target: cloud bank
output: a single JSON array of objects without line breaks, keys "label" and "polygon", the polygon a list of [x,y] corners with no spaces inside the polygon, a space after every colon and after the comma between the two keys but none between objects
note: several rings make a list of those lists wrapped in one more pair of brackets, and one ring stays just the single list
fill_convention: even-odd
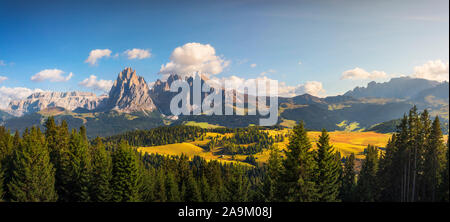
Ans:
[{"label": "cloud bank", "polygon": [[15,87],[11,88],[2,86],[4,87],[0,87],[0,108],[3,109],[7,109],[9,104],[12,100],[24,99],[33,93],[39,92],[43,92],[45,90],[37,89],[30,89],[22,87]]},{"label": "cloud bank", "polygon": [[61,75],[64,74],[64,71],[57,69],[46,69],[37,73],[31,77],[31,80],[35,82],[41,82],[47,80],[48,80],[51,82],[66,82],[72,78],[73,74],[72,71],[69,75],[65,76]]},{"label": "cloud bank", "polygon": [[85,79],[79,83],[80,86],[84,86],[84,87],[105,92],[108,92],[111,88],[113,84],[113,81],[111,80],[102,80],[104,79],[97,80],[97,76],[93,75],[89,76],[91,77]]},{"label": "cloud bank", "polygon": [[440,81],[449,81],[449,64],[448,62],[446,63],[440,60],[437,60],[433,61],[429,61],[421,66],[415,66],[414,68],[414,72],[411,77]]}]

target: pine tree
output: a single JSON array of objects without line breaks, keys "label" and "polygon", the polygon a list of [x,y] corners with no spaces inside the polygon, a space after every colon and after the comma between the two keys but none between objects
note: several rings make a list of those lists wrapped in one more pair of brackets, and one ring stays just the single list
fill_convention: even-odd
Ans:
[{"label": "pine tree", "polygon": [[12,173],[11,181],[7,185],[11,201],[28,202],[51,202],[57,200],[57,195],[55,189],[55,180],[54,176],[55,172],[50,160],[49,154],[45,142],[44,138],[39,129],[33,127],[30,133],[26,129],[23,138],[23,140],[15,151],[13,156]]},{"label": "pine tree", "polygon": [[242,167],[237,166],[230,168],[231,172],[231,174],[228,178],[228,185],[227,189],[229,193],[229,201],[234,202],[244,202],[248,201],[248,194],[250,186],[249,187],[249,182],[246,176]]},{"label": "pine tree", "polygon": [[447,141],[446,158],[445,167],[443,171],[442,172],[442,178],[443,180],[441,184],[441,190],[440,188],[441,194],[441,200],[445,202],[449,202],[449,145],[450,143],[448,139]]},{"label": "pine tree", "polygon": [[81,134],[73,130],[70,136],[69,146],[68,151],[64,152],[65,157],[62,161],[63,168],[64,172],[64,191],[65,189],[64,201],[75,202],[85,202],[90,200],[90,189],[91,169],[90,154],[89,154],[87,141],[83,139]]},{"label": "pine tree", "polygon": [[293,132],[290,138],[289,143],[285,152],[286,157],[283,161],[283,165],[284,169],[280,178],[281,189],[284,193],[280,196],[282,201],[306,202],[317,201],[317,190],[315,182],[314,182],[316,166],[313,155],[311,151],[311,145],[302,121],[299,124],[294,127]]},{"label": "pine tree", "polygon": [[345,159],[344,168],[344,169],[342,181],[342,185],[340,195],[341,200],[345,202],[351,202],[356,201],[355,196],[356,181],[355,164],[355,157],[354,153],[352,153]]},{"label": "pine tree", "polygon": [[106,150],[100,138],[97,137],[94,142],[94,145],[92,151],[92,166],[90,186],[91,200],[94,202],[106,202],[111,201],[112,192],[111,190],[112,168],[112,160],[109,154]]},{"label": "pine tree", "polygon": [[165,171],[162,169],[158,169],[157,174],[156,182],[155,186],[155,197],[157,202],[166,202],[167,200],[166,188],[165,179]]},{"label": "pine tree", "polygon": [[425,153],[424,172],[424,181],[427,186],[426,187],[424,198],[425,201],[437,201],[437,194],[440,184],[442,180],[441,176],[441,172],[444,168],[445,158],[445,147],[443,142],[442,135],[439,118],[436,116],[435,120],[433,121],[431,131],[428,140],[429,143]]},{"label": "pine tree", "polygon": [[278,182],[280,175],[282,171],[282,161],[280,153],[278,147],[273,146],[271,149],[267,167],[267,172],[264,178],[263,189],[263,193],[265,201],[269,202],[273,202],[278,200],[279,195],[280,191]]},{"label": "pine tree", "polygon": [[378,185],[377,181],[378,161],[378,150],[376,146],[368,145],[362,165],[361,170],[358,181],[357,188],[357,192],[359,201],[364,202],[373,202],[377,200],[377,191]]},{"label": "pine tree", "polygon": [[197,182],[191,172],[190,174],[189,172],[188,177],[186,183],[186,189],[184,199],[187,202],[200,202],[202,201],[200,188],[199,187],[197,183]]},{"label": "pine tree", "polygon": [[4,170],[1,164],[1,161],[0,163],[0,202],[2,202],[4,195],[4,188],[3,190],[4,182]]},{"label": "pine tree", "polygon": [[175,178],[174,174],[170,172],[169,171],[166,175],[165,189],[167,192],[167,201],[172,202],[179,202],[180,200],[180,195],[178,185]]},{"label": "pine tree", "polygon": [[341,172],[341,166],[340,159],[336,158],[336,154],[334,153],[334,149],[329,143],[329,136],[325,129],[323,129],[321,134],[317,143],[318,150],[317,151],[316,160],[318,168],[316,183],[318,190],[318,200],[321,202],[334,202],[338,201],[338,197],[341,184],[340,176]]},{"label": "pine tree", "polygon": [[113,173],[112,182],[112,187],[113,193],[112,200],[118,202],[129,202],[136,201],[138,198],[137,187],[138,189],[138,172],[135,154],[133,152],[125,142],[121,142],[118,147],[114,152],[112,156],[113,166],[112,175]]}]

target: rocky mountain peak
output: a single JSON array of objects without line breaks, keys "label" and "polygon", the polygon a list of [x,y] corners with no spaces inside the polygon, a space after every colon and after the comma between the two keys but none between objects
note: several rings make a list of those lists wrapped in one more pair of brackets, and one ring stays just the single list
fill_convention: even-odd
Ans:
[{"label": "rocky mountain peak", "polygon": [[148,84],[145,81],[143,77],[137,75],[135,70],[134,70],[129,67],[119,73],[118,77],[114,83],[110,91],[108,100],[105,108],[108,109],[117,110],[125,112],[144,111],[152,111],[156,108],[150,96]]}]

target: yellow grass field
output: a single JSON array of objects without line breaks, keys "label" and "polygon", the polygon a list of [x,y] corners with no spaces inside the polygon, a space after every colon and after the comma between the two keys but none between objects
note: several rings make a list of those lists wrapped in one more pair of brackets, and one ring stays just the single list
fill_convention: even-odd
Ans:
[{"label": "yellow grass field", "polygon": [[[246,155],[235,155],[233,160],[231,155],[218,155],[214,154],[219,148],[210,152],[206,151],[199,146],[204,146],[213,138],[217,137],[221,138],[225,136],[230,137],[232,133],[223,134],[207,132],[202,140],[158,146],[148,147],[141,147],[137,149],[142,152],[153,153],[157,153],[163,155],[180,155],[183,153],[191,158],[196,155],[200,156],[208,160],[217,160],[222,162],[246,164],[240,161],[245,161]],[[347,156],[354,152],[356,158],[360,159],[364,158],[363,151],[369,144],[384,148],[392,134],[385,134],[373,132],[357,132],[335,131],[330,133],[329,131],[330,141],[336,151],[340,152],[342,156]],[[266,150],[254,155],[258,163],[262,163],[267,162],[270,154],[270,150]],[[316,143],[321,133],[318,131],[307,132],[314,150],[316,147]],[[274,136],[278,134],[282,134],[285,135],[290,133],[291,129],[284,129],[282,130],[265,130],[269,135]],[[283,140],[285,141],[273,144],[281,150],[284,150],[289,142],[288,136]],[[449,136],[444,136],[445,142]]]},{"label": "yellow grass field", "polygon": [[145,147],[139,147],[137,151],[144,153],[156,153],[162,155],[179,155],[184,154],[190,158],[192,158],[196,155],[202,157],[207,160],[217,160],[221,162],[228,163],[233,163],[242,164],[250,166],[249,164],[238,161],[232,160],[230,155],[222,155],[224,156],[215,155],[211,152],[204,151],[203,149],[193,144],[199,142],[199,141],[189,143],[187,142],[159,146]]}]

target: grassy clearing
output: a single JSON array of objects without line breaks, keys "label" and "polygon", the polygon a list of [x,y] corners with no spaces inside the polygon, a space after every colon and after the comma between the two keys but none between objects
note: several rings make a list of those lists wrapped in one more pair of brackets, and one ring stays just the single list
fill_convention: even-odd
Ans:
[{"label": "grassy clearing", "polygon": [[206,122],[202,122],[188,121],[189,122],[185,122],[184,125],[191,126],[198,126],[198,127],[210,129],[219,128],[224,127],[219,125],[210,124]]},{"label": "grassy clearing", "polygon": [[201,147],[195,145],[198,141],[189,143],[185,142],[181,143],[171,144],[159,146],[145,147],[139,147],[137,151],[144,153],[149,153],[149,154],[153,153],[163,155],[179,155],[184,154],[190,158],[192,158],[196,155],[202,157],[207,160],[217,160],[224,163],[234,163],[252,166],[249,164],[238,161],[234,160],[233,161],[231,155],[215,155],[211,152],[204,151]]}]

